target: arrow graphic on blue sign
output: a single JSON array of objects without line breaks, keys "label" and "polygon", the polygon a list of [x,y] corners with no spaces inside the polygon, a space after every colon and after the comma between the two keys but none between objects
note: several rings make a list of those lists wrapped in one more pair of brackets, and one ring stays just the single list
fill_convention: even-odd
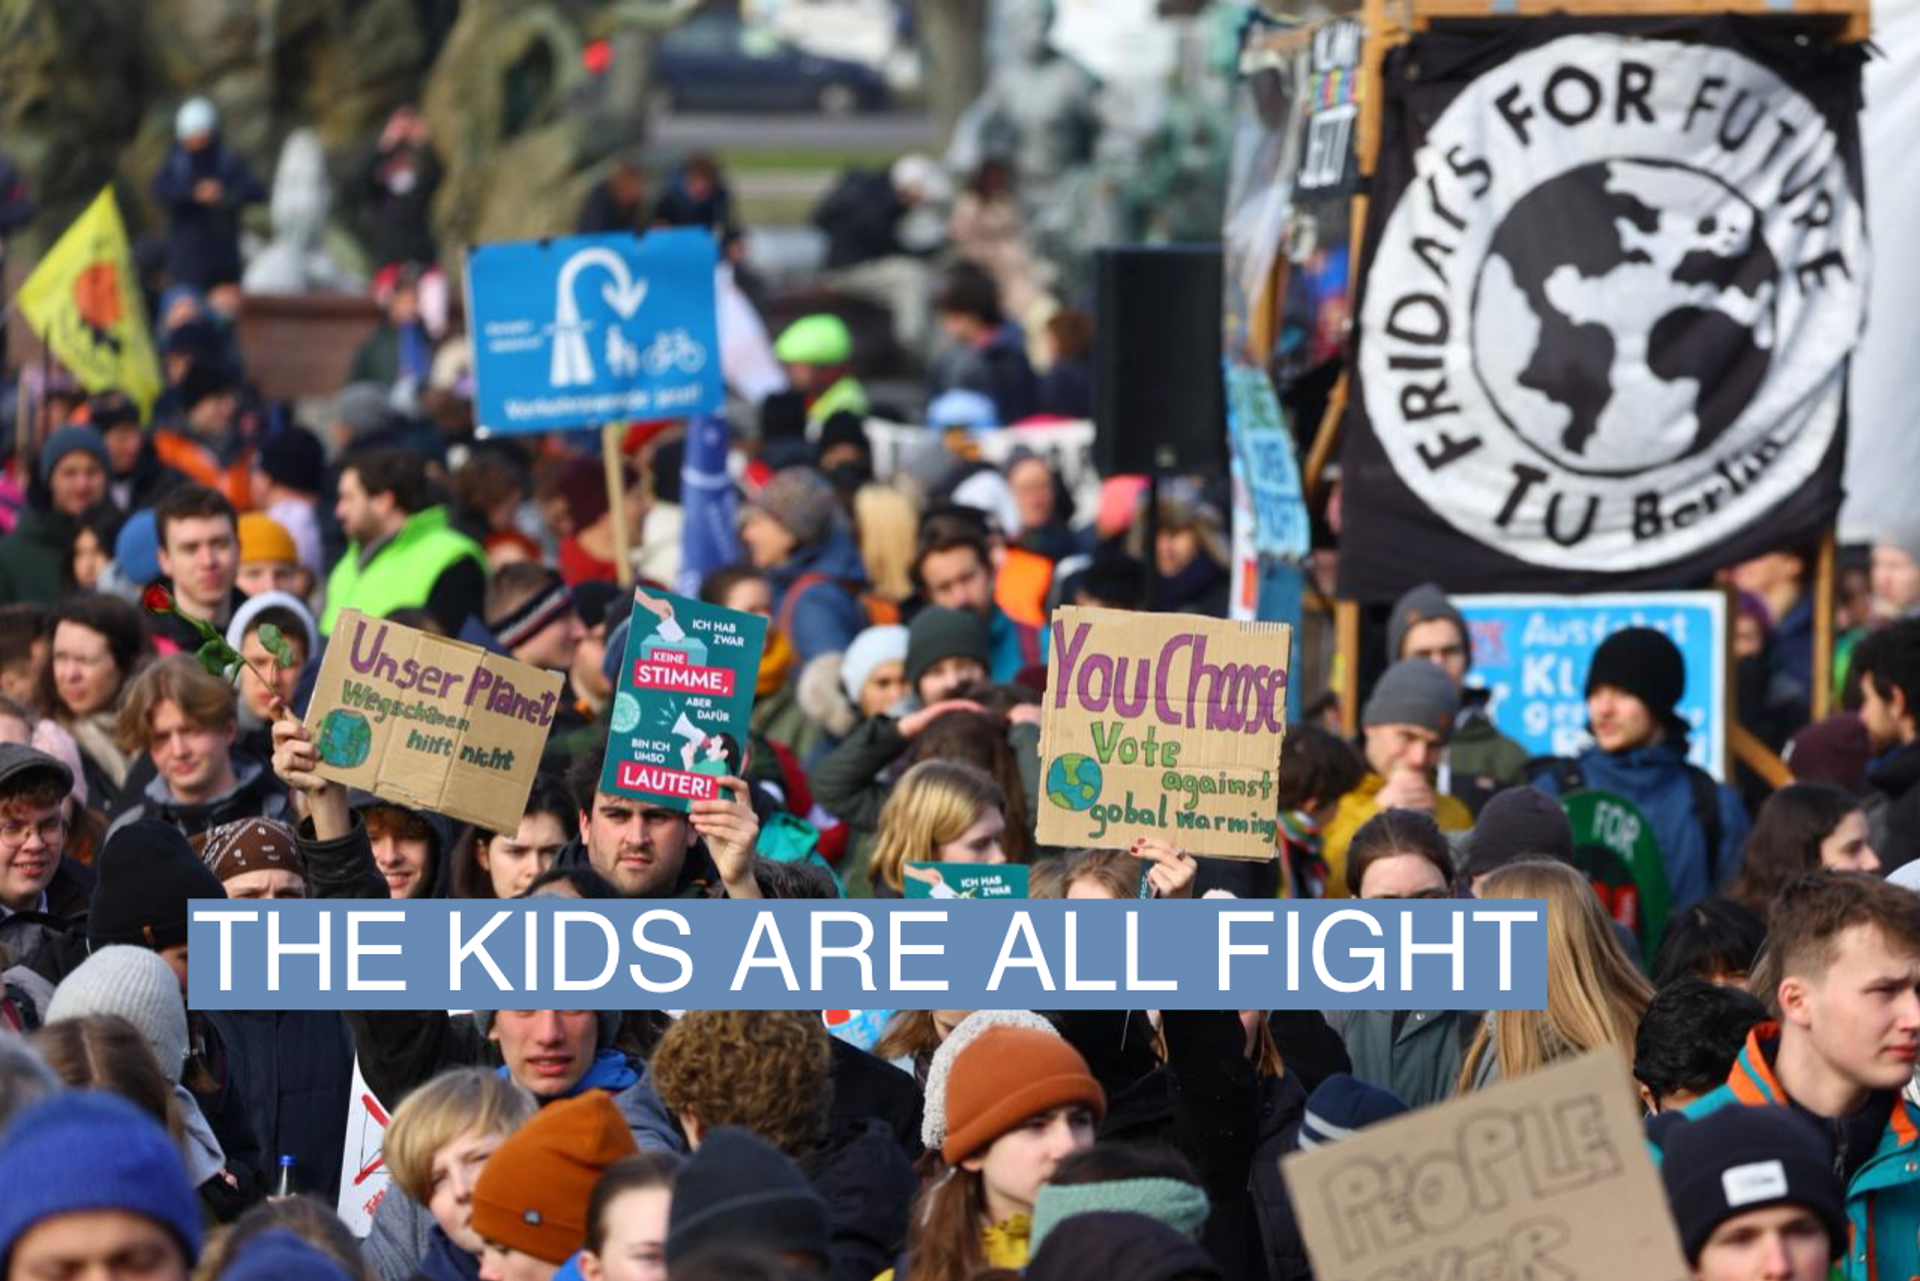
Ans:
[{"label": "arrow graphic on blue sign", "polygon": [[[627,262],[607,246],[595,246],[575,252],[562,267],[558,277],[551,381],[556,388],[593,383],[595,375],[586,335],[590,326],[582,320],[574,292],[579,276],[590,267],[601,267],[614,278],[601,289],[604,300],[621,318],[631,320],[647,296],[648,286],[644,279],[636,281],[629,275]],[[610,369],[630,375],[637,367],[637,358],[624,355],[633,349],[617,331],[610,328],[608,358]],[[635,365],[625,366],[626,359],[634,359]]]}]

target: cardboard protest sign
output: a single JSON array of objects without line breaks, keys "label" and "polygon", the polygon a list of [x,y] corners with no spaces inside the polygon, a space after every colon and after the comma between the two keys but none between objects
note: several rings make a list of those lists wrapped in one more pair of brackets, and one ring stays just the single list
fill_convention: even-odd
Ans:
[{"label": "cardboard protest sign", "polygon": [[1632,1082],[1617,1053],[1604,1049],[1282,1159],[1281,1166],[1318,1281],[1408,1281],[1429,1277],[1637,1278],[1641,1281],[1678,1281],[1690,1275],[1632,1104]]},{"label": "cardboard protest sign", "polygon": [[317,743],[320,775],[412,808],[436,811],[493,831],[513,831],[519,823],[558,705],[564,677],[473,646],[346,610],[340,615],[324,658],[307,718]]},{"label": "cardboard protest sign", "polygon": [[1157,836],[1193,853],[1257,860],[1275,857],[1275,789],[1285,727],[1291,628],[1283,624],[1066,607],[1052,615],[1051,653],[1040,745],[1044,784],[1036,835],[1043,844],[1124,848],[1136,837]]},{"label": "cardboard protest sign", "polygon": [[639,587],[615,696],[601,791],[625,795],[650,805],[686,811],[693,801],[715,798],[719,775],[740,775],[767,626],[767,619],[663,592]]},{"label": "cardboard protest sign", "polygon": [[999,865],[908,862],[903,869],[904,897],[909,899],[944,898],[976,899],[1028,898],[1028,867],[1020,865]]}]

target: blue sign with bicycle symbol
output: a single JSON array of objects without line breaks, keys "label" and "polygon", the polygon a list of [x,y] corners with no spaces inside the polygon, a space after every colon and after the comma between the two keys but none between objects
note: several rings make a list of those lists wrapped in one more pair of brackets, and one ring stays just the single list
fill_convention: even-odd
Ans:
[{"label": "blue sign with bicycle symbol", "polygon": [[633,419],[685,418],[719,411],[724,401],[715,304],[716,247],[712,236],[702,229],[652,231],[645,236],[614,234],[482,245],[469,252],[466,267],[469,326],[473,339],[477,419],[485,432],[503,434],[564,430]]}]

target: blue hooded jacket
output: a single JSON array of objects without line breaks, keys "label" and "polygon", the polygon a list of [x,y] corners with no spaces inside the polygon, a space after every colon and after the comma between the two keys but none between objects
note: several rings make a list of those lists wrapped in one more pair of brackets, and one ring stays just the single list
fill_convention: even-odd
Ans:
[{"label": "blue hooded jacket", "polygon": [[[1705,834],[1696,814],[1693,785],[1683,743],[1669,741],[1613,754],[1591,747],[1576,758],[1586,788],[1616,795],[1632,803],[1651,824],[1668,873],[1672,911],[1679,912],[1732,882],[1739,870],[1744,843],[1752,825],[1734,790],[1721,783],[1715,787],[1720,813],[1720,850],[1710,859]],[[1551,772],[1535,781],[1552,795],[1560,793],[1560,781]]]},{"label": "blue hooded jacket", "polygon": [[[796,549],[789,563],[770,572],[775,618],[784,622],[790,640],[803,664],[823,654],[842,652],[870,622],[854,591],[867,582],[866,570],[850,533],[835,527],[825,538]],[[800,591],[790,612],[787,608],[788,596],[798,583]]]}]

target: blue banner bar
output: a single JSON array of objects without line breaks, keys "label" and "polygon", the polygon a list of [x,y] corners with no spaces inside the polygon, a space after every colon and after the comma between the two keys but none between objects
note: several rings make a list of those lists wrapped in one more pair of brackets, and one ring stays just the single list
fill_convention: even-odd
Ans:
[{"label": "blue banner bar", "polygon": [[198,1009],[658,1008],[818,1009],[822,1008],[1539,1009],[1546,1003],[1546,906],[1541,901],[914,901],[540,901],[193,901],[189,1004]]}]

